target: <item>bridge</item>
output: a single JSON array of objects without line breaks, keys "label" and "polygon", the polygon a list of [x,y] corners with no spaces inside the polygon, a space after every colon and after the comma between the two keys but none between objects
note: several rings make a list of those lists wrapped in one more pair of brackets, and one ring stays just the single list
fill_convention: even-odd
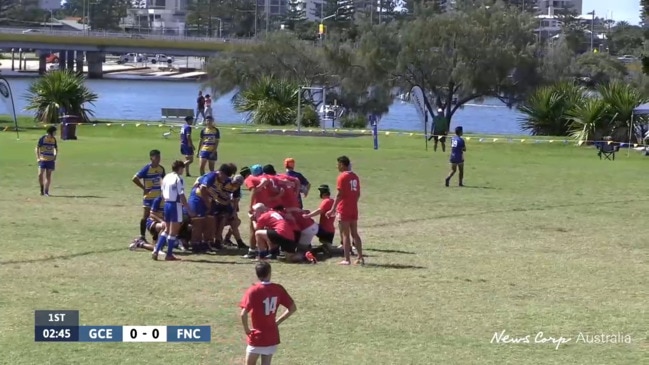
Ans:
[{"label": "bridge", "polygon": [[194,37],[148,34],[136,34],[89,31],[84,32],[41,29],[32,31],[21,28],[0,28],[0,49],[33,49],[44,52],[40,59],[39,72],[44,73],[46,68],[44,54],[51,52],[59,52],[60,69],[74,69],[75,59],[78,69],[80,61],[82,69],[84,56],[88,64],[88,77],[93,78],[102,78],[102,61],[104,53],[139,53],[164,54],[178,56],[209,57],[225,51],[234,51],[245,52],[259,42],[255,39]]}]

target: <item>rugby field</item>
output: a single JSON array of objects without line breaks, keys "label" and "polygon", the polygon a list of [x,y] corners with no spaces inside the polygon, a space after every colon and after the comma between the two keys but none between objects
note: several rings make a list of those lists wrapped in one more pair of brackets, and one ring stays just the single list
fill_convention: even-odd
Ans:
[{"label": "rugby field", "polygon": [[[424,151],[421,137],[381,135],[381,150],[371,150],[371,137],[334,138],[247,134],[222,129],[221,160],[238,164],[273,163],[277,168],[288,155],[313,184],[335,184],[337,155],[348,154],[362,182],[361,227],[368,257],[366,267],[339,267],[333,259],[314,266],[275,263],[273,279],[283,284],[295,298],[299,311],[281,327],[282,344],[274,362],[284,365],[391,364],[641,364],[649,350],[648,327],[649,280],[647,234],[649,187],[646,182],[648,158],[619,152],[616,162],[598,160],[593,149],[554,143],[480,143],[474,139],[467,142],[465,188],[443,187],[448,155]],[[109,127],[80,126],[78,141],[62,141],[50,198],[39,197],[33,148],[42,131],[25,132],[18,142],[12,132],[0,132],[0,163],[3,173],[0,194],[0,356],[1,364],[109,364],[242,364],[244,346],[237,305],[244,290],[255,281],[252,263],[233,255],[186,256],[182,262],[153,262],[146,252],[129,252],[126,245],[137,235],[141,212],[139,191],[129,180],[147,161],[149,149],[161,149],[165,167],[178,157],[177,134],[165,141],[160,128]],[[212,325],[212,340],[210,344],[34,343],[34,309],[79,309],[82,325]],[[530,336],[527,344],[494,343],[494,334],[504,331],[513,338]],[[586,343],[596,335],[607,335],[608,343]],[[550,342],[550,337],[571,339],[558,347]],[[317,207],[317,195],[306,198],[306,207]],[[627,340],[631,343],[610,343],[614,339]]]}]

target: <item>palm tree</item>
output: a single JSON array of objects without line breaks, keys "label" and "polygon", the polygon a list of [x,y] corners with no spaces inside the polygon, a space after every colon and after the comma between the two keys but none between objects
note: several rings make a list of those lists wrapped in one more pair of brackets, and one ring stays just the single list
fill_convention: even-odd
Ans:
[{"label": "palm tree", "polygon": [[617,82],[613,82],[599,87],[598,91],[603,101],[608,105],[606,118],[609,120],[608,133],[614,140],[623,141],[627,139],[630,131],[635,129],[635,122],[633,119],[633,110],[639,105],[648,101],[649,99],[643,96],[639,90],[627,83]]},{"label": "palm tree", "polygon": [[60,123],[59,116],[62,111],[69,115],[74,115],[79,117],[82,121],[87,122],[90,116],[94,115],[94,111],[86,107],[87,104],[93,105],[98,98],[98,95],[85,86],[85,79],[83,76],[71,71],[55,71],[49,72],[36,80],[31,84],[25,97],[28,102],[26,110],[35,111],[35,119],[41,123],[50,124]]},{"label": "palm tree", "polygon": [[601,139],[604,135],[605,131],[608,127],[606,117],[610,107],[601,99],[584,96],[580,102],[575,104],[568,112],[567,116],[571,122],[570,127],[571,130],[570,135],[581,144],[588,141],[597,140]]},{"label": "palm tree", "polygon": [[584,98],[585,89],[570,83],[565,82],[537,89],[525,102],[518,107],[519,111],[525,115],[520,121],[522,129],[528,131],[533,135],[542,135],[565,136],[569,134],[571,129],[570,126],[571,122],[568,116],[568,111]]},{"label": "palm tree", "polygon": [[[279,79],[272,76],[263,76],[236,94],[233,103],[235,108],[238,112],[247,113],[247,122],[254,124],[261,124],[278,126],[295,124],[297,120],[297,112],[299,100],[298,95],[300,85],[284,79]],[[309,105],[303,98],[302,123],[303,126],[320,126],[319,118],[312,105]]]}]

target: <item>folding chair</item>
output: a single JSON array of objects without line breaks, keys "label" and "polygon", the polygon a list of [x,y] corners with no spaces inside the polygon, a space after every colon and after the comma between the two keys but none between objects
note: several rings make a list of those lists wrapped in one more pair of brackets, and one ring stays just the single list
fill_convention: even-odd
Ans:
[{"label": "folding chair", "polygon": [[611,160],[615,160],[615,154],[619,149],[619,144],[606,140],[597,143],[597,147],[598,151],[597,155],[599,156],[600,160],[604,157],[604,159]]}]

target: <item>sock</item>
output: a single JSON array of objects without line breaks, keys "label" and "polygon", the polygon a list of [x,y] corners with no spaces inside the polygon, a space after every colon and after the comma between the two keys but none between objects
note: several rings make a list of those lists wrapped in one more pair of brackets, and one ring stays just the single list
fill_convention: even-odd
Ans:
[{"label": "sock", "polygon": [[146,219],[142,218],[140,221],[140,234],[142,238],[145,238],[146,234]]},{"label": "sock", "polygon": [[166,233],[162,233],[159,237],[154,249],[154,252],[158,252],[161,251],[161,250],[167,241],[167,237]]},{"label": "sock", "polygon": [[269,252],[267,251],[260,251],[259,254],[260,258],[261,256],[262,258],[267,256]]},{"label": "sock", "polygon": [[167,256],[171,256],[173,254],[173,250],[176,244],[176,237],[174,236],[170,236],[168,237],[167,250]]}]

